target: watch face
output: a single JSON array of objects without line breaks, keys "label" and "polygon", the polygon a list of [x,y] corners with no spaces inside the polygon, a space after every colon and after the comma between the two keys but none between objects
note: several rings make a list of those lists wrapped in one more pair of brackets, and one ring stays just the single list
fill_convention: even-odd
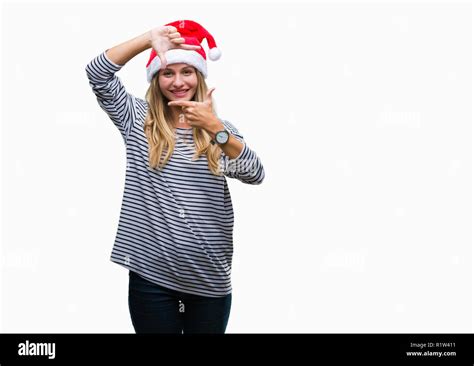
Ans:
[{"label": "watch face", "polygon": [[225,131],[221,131],[216,134],[216,141],[220,144],[226,143],[228,139],[228,133]]}]

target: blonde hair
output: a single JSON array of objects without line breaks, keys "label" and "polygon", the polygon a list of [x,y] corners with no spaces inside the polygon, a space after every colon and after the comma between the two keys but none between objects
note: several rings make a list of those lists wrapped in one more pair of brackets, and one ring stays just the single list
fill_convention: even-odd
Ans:
[{"label": "blonde hair", "polygon": [[[144,125],[145,134],[148,140],[149,150],[149,164],[151,168],[158,169],[162,169],[166,164],[174,151],[175,143],[175,136],[173,130],[171,108],[167,105],[167,101],[161,92],[159,85],[159,71],[152,80],[145,96],[148,103],[148,109]],[[193,134],[196,150],[192,160],[197,160],[201,154],[205,154],[207,158],[209,170],[215,175],[222,175],[220,164],[221,151],[219,147],[210,143],[211,138],[205,130],[199,128],[193,127],[192,135]],[[192,100],[200,102],[204,101],[208,88],[203,76],[199,71],[195,69],[197,76],[197,88]]]}]

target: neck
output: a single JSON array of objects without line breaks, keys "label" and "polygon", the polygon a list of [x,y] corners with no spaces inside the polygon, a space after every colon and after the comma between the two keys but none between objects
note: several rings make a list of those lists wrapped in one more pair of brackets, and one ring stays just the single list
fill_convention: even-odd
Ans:
[{"label": "neck", "polygon": [[180,128],[192,128],[192,126],[188,123],[183,114],[182,111],[181,107],[171,107],[171,111],[173,127],[175,128],[179,127]]}]

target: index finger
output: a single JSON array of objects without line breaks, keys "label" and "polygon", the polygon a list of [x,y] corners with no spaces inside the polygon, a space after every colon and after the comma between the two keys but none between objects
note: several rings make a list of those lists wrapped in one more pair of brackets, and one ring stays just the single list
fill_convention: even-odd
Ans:
[{"label": "index finger", "polygon": [[181,106],[190,107],[195,106],[194,101],[170,101],[169,103],[168,101],[168,106]]},{"label": "index finger", "polygon": [[201,48],[201,46],[197,45],[193,45],[185,44],[185,39],[182,37],[178,37],[180,38],[174,38],[170,41],[174,43],[179,47],[189,50],[197,50]]},{"label": "index finger", "polygon": [[201,47],[200,46],[184,44],[180,44],[181,48],[188,50],[199,50]]},{"label": "index finger", "polygon": [[172,33],[177,32],[177,28],[173,26],[167,26],[168,30],[168,33]]}]

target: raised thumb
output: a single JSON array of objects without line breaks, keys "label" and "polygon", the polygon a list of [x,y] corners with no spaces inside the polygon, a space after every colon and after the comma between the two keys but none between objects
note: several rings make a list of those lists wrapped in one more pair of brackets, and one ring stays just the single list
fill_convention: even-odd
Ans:
[{"label": "raised thumb", "polygon": [[206,95],[206,99],[211,102],[212,100],[212,94],[216,88],[214,87],[208,90]]},{"label": "raised thumb", "polygon": [[167,61],[164,53],[163,52],[159,52],[158,55],[159,59],[160,57],[161,64],[160,69],[165,69],[167,65]]}]

